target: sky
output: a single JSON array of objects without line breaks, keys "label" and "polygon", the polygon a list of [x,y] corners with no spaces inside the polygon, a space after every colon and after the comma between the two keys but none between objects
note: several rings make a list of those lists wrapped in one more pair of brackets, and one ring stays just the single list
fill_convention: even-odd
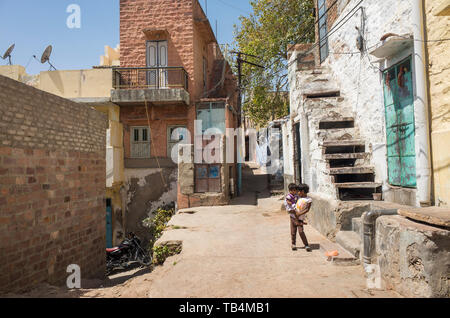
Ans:
[{"label": "sky", "polygon": [[[83,69],[88,69],[100,63],[100,56],[104,54],[104,45],[116,47],[119,42],[119,0],[0,0],[0,66],[9,63],[1,58],[10,45],[15,43],[15,48],[12,54],[12,63],[25,66],[28,74],[36,74],[40,72],[49,70],[49,65],[43,65],[32,56],[35,55],[39,61],[46,47],[51,44],[53,49],[50,61],[58,70]],[[212,27],[215,32],[217,22],[218,28],[217,37],[220,44],[233,43],[233,24],[239,24],[239,15],[248,15],[251,11],[250,0],[199,0],[210,21]],[[66,21],[75,11],[67,12],[68,7],[73,4],[78,5],[80,10],[80,28],[69,28]]]}]

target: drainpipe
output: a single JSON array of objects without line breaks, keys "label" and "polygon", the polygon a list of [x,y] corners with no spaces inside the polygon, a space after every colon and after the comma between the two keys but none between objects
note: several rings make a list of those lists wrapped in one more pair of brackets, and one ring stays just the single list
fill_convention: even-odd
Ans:
[{"label": "drainpipe", "polygon": [[392,209],[390,210],[373,210],[365,214],[363,218],[363,235],[364,233],[363,242],[363,259],[364,265],[371,264],[372,258],[372,253],[375,245],[374,243],[375,239],[376,223],[377,218],[383,215],[397,215],[397,209]]},{"label": "drainpipe", "polygon": [[423,0],[412,0],[412,24],[414,39],[414,60],[416,80],[416,97],[414,105],[415,111],[415,136],[416,170],[417,187],[416,204],[418,206],[431,204],[431,165],[429,123],[429,112],[427,82],[427,68],[426,53],[425,49],[424,11]]}]

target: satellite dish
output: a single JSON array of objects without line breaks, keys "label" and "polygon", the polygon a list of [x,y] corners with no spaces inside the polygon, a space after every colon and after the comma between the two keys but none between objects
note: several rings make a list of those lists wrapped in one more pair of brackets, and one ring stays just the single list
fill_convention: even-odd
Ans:
[{"label": "satellite dish", "polygon": [[2,59],[6,60],[4,59],[8,58],[9,60],[9,65],[12,65],[11,56],[11,54],[15,47],[15,44],[12,44],[6,51],[2,57]]},{"label": "satellite dish", "polygon": [[57,69],[52,65],[50,61],[50,57],[52,52],[52,47],[50,44],[45,50],[43,54],[42,53],[41,62],[43,64],[45,64],[47,61],[51,67],[50,66],[50,70],[52,67],[55,71]]}]

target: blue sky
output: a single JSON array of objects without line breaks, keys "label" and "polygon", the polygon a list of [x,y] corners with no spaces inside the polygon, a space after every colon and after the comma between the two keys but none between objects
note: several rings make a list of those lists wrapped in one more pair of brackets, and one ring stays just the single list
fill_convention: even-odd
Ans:
[{"label": "blue sky", "polygon": [[[85,69],[99,64],[100,57],[104,51],[104,45],[115,47],[119,42],[119,0],[0,0],[0,57],[11,44],[16,44],[12,57],[13,63],[25,66],[29,74],[35,74],[49,69],[49,65],[43,65],[31,57],[35,54],[39,59],[47,45],[53,45],[53,51],[51,59],[53,65],[59,70],[72,69]],[[238,17],[252,11],[248,0],[207,0],[208,17],[214,30],[218,20],[218,40],[221,44],[233,42],[233,25],[239,22]],[[70,14],[65,11],[70,4],[78,4],[81,9],[81,29],[71,29],[67,27],[66,22]],[[7,61],[0,59],[0,65],[6,65]],[[205,9],[205,0],[199,0],[204,9]]]}]

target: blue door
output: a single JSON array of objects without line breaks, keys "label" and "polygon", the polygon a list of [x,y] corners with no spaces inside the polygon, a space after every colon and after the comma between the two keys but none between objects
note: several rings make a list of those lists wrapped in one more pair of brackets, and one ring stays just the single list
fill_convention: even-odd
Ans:
[{"label": "blue door", "polygon": [[110,201],[110,199],[107,200],[106,213],[106,248],[111,248],[113,247],[112,240],[112,209]]},{"label": "blue door", "polygon": [[392,185],[412,188],[416,187],[416,168],[415,145],[415,131],[414,102],[411,63],[411,56],[407,59],[395,65],[384,72],[384,91],[386,115],[386,128],[387,146],[388,168],[389,183]]}]

